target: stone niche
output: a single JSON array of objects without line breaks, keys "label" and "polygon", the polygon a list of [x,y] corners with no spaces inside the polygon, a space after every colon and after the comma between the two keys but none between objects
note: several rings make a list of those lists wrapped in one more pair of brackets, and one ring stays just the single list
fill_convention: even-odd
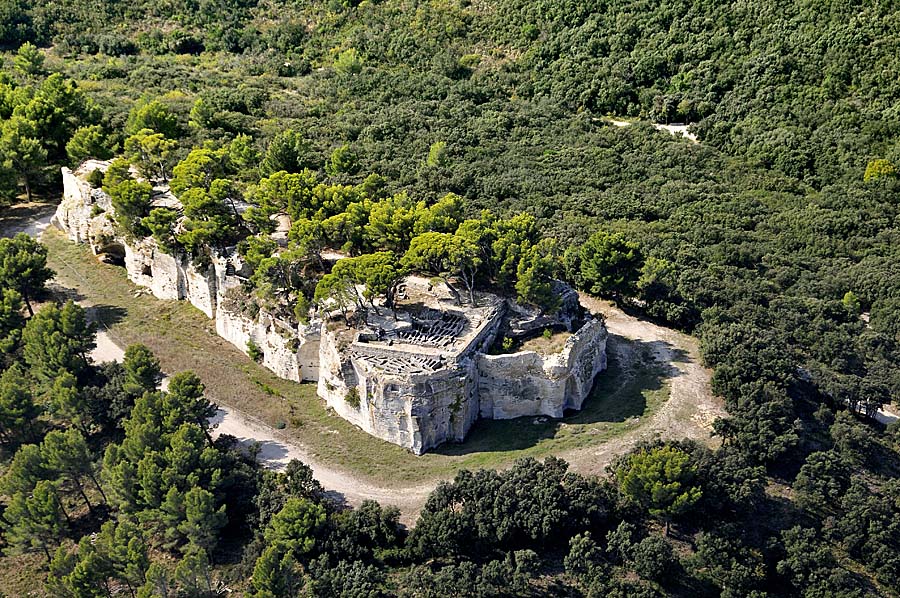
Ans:
[{"label": "stone niche", "polygon": [[[89,244],[95,253],[125,266],[129,279],[161,299],[188,301],[214,321],[217,334],[248,355],[251,344],[258,348],[260,363],[282,378],[295,381],[317,381],[317,392],[336,413],[372,435],[420,454],[442,443],[462,441],[478,417],[496,419],[541,415],[561,418],[566,410],[580,408],[592,389],[595,377],[606,367],[606,329],[604,323],[583,313],[574,290],[561,282],[553,286],[562,303],[557,313],[547,315],[487,293],[479,293],[479,306],[457,306],[428,280],[409,276],[403,286],[408,307],[397,314],[380,314],[359,329],[349,329],[339,322],[316,319],[304,326],[257,308],[242,289],[250,273],[233,249],[216,253],[207,265],[199,266],[186,257],[164,252],[152,238],[131,241],[115,232],[111,200],[102,190],[91,188],[84,177],[95,168],[105,169],[109,164],[90,160],[75,172],[63,167],[63,197],[53,221],[74,241]],[[548,329],[564,329],[572,333],[561,350],[549,356],[530,351],[490,356],[487,351],[501,335],[522,340]],[[167,206],[178,210],[181,204],[163,187],[155,196]]]}]

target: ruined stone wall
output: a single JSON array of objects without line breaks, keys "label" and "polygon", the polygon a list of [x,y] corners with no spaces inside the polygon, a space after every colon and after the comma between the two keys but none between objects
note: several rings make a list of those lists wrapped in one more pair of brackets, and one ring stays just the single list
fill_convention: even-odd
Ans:
[{"label": "ruined stone wall", "polygon": [[231,309],[224,304],[220,304],[215,321],[217,333],[243,352],[248,354],[248,343],[252,340],[262,353],[261,363],[279,377],[297,382],[318,380],[319,364],[319,328],[317,324],[298,329],[285,326],[265,311],[260,311],[258,315],[252,318]]},{"label": "ruined stone wall", "polygon": [[111,216],[111,201],[108,195],[99,189],[93,189],[83,178],[76,176],[69,168],[63,168],[63,197],[55,213],[54,220],[59,227],[64,230],[72,241],[91,244],[94,253],[100,253],[105,243],[115,240],[116,236]]},{"label": "ruined stone wall", "polygon": [[596,375],[606,368],[606,344],[607,332],[604,324],[598,320],[590,320],[568,339],[562,351],[548,356],[531,351],[499,355],[480,354],[477,358],[478,386],[481,417],[493,419],[506,419],[539,414],[557,418],[562,417],[565,409],[579,409],[590,392]]},{"label": "ruined stone wall", "polygon": [[[263,310],[253,317],[228,308],[223,302],[227,289],[240,286],[240,279],[228,270],[241,270],[237,257],[214,256],[209,265],[203,268],[198,267],[187,257],[170,255],[160,248],[154,239],[127,240],[116,232],[112,222],[112,207],[110,197],[100,189],[94,189],[80,176],[67,168],[62,168],[64,195],[55,215],[55,222],[73,241],[89,244],[96,255],[113,243],[124,248],[124,263],[129,280],[138,285],[149,289],[156,298],[187,301],[215,321],[217,333],[243,352],[248,353],[248,341],[253,340],[263,353],[262,364],[280,377],[296,381],[318,379],[318,326],[297,327],[278,321]],[[91,166],[105,168],[105,162]]]},{"label": "ruined stone wall", "polygon": [[[186,300],[215,320],[216,332],[246,354],[250,340],[262,351],[261,363],[280,377],[296,381],[318,381],[317,392],[337,414],[377,437],[404,447],[417,454],[448,441],[462,441],[477,418],[508,418],[531,415],[562,416],[565,409],[580,409],[597,373],[606,367],[606,329],[601,321],[590,320],[568,339],[563,351],[547,357],[531,352],[492,356],[484,354],[505,324],[514,321],[510,335],[557,324],[557,320],[518,309],[511,315],[510,307],[501,302],[483,316],[488,320],[449,362],[422,368],[382,368],[363,353],[399,355],[395,349],[355,345],[320,322],[304,327],[280,320],[263,310],[255,314],[245,313],[244,301],[231,301],[229,292],[241,296],[241,261],[234,255],[216,256],[206,268],[199,268],[188,259],[163,252],[152,238],[130,241],[117,234],[112,223],[110,198],[101,190],[91,188],[78,174],[63,168],[64,195],[54,221],[76,242],[89,243],[95,254],[107,252],[114,246],[122,248],[129,279],[162,299]],[[347,399],[351,388],[359,393],[359,406],[352,405]]]},{"label": "ruined stone wall", "polygon": [[[369,359],[354,352],[351,346],[342,346],[340,335],[323,327],[320,349],[320,374],[317,392],[337,414],[358,426],[371,435],[407,448],[418,455],[447,441],[462,441],[478,416],[477,380],[474,361],[466,359],[431,372],[408,374],[387,372],[373,365]],[[366,348],[369,355],[376,354],[402,361],[405,357],[398,352],[382,348]],[[358,407],[347,400],[352,388],[357,390],[359,402]]]}]

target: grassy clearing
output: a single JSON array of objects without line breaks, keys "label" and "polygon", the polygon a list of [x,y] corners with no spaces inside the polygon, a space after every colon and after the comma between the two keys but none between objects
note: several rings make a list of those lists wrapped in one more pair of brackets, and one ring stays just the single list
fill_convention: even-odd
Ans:
[{"label": "grassy clearing", "polygon": [[523,351],[534,351],[542,355],[551,355],[559,352],[565,347],[566,340],[573,335],[568,332],[554,332],[549,337],[541,335],[525,341],[518,350]]},{"label": "grassy clearing", "polygon": [[602,442],[637,428],[668,396],[668,389],[649,355],[636,359],[627,371],[613,359],[581,413],[559,420],[540,418],[478,422],[463,444],[449,445],[418,458],[400,447],[375,439],[327,410],[315,392],[315,384],[299,384],[279,379],[216,335],[212,321],[186,302],[159,300],[142,292],[128,281],[122,268],[99,263],[86,247],[71,243],[59,232],[51,229],[42,238],[50,249],[50,264],[57,272],[57,283],[88,304],[94,305],[99,317],[113,339],[123,346],[139,342],[153,349],[167,374],[191,368],[203,379],[214,402],[249,413],[273,426],[284,421],[286,435],[304,446],[321,464],[350,472],[385,486],[403,486],[449,476],[461,468],[502,467],[524,456],[541,457]]}]

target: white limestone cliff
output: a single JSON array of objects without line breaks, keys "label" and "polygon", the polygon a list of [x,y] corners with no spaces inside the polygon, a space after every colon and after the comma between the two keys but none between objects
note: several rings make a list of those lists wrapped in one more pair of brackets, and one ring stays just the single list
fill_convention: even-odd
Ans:
[{"label": "white limestone cliff", "polygon": [[544,356],[532,350],[498,355],[478,354],[477,361],[481,417],[492,419],[505,419],[539,414],[560,419],[566,410],[579,410],[592,389],[597,374],[606,369],[606,351],[607,329],[600,320],[590,320],[568,339],[560,352]]},{"label": "white limestone cliff", "polygon": [[[420,454],[447,441],[462,441],[478,417],[499,419],[538,415],[561,417],[567,409],[579,409],[590,393],[596,376],[606,367],[606,328],[601,320],[590,319],[582,323],[576,293],[560,282],[555,289],[563,306],[556,315],[541,314],[488,294],[482,307],[452,308],[438,301],[430,316],[439,326],[444,316],[461,326],[437,345],[419,346],[401,336],[415,328],[409,316],[397,320],[385,317],[381,323],[398,335],[399,342],[385,341],[370,328],[364,331],[345,329],[343,323],[316,321],[304,326],[259,309],[242,289],[249,272],[234,251],[219,252],[203,267],[187,258],[163,251],[153,238],[127,239],[115,230],[110,196],[86,182],[87,173],[97,168],[104,170],[108,164],[90,160],[75,172],[63,167],[63,197],[53,220],[73,241],[89,244],[93,252],[125,267],[130,280],[162,299],[188,301],[214,321],[217,334],[248,355],[252,343],[258,350],[260,363],[282,378],[295,381],[317,381],[317,392],[337,414],[375,436]],[[563,326],[573,332],[559,352],[548,356],[529,351],[499,355],[485,354],[501,332],[522,339],[547,327]],[[421,283],[433,294],[430,284],[422,278]]]}]

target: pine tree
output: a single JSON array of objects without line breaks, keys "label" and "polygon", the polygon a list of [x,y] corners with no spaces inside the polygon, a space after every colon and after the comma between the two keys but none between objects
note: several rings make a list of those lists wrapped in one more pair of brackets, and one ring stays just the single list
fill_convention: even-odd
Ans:
[{"label": "pine tree", "polygon": [[150,564],[144,531],[136,522],[127,517],[121,517],[116,521],[109,521],[105,522],[95,540],[95,545],[99,551],[109,563],[112,576],[122,581],[127,585],[132,596],[144,582],[146,573]]},{"label": "pine tree", "polygon": [[251,598],[289,598],[295,596],[298,589],[298,582],[295,562],[290,549],[283,545],[277,543],[267,547],[256,561],[251,579],[251,583],[255,592],[250,595]]},{"label": "pine tree", "polygon": [[31,299],[44,290],[46,282],[54,276],[54,272],[46,266],[47,258],[47,248],[25,233],[19,233],[15,237],[0,239],[0,287],[16,291],[25,301],[29,314],[33,315]]},{"label": "pine tree", "polygon": [[195,545],[208,551],[215,546],[218,539],[219,530],[227,523],[227,517],[225,513],[225,505],[216,508],[216,500],[213,494],[202,488],[196,487],[189,489],[184,498],[184,520],[178,526],[178,530],[187,540],[191,545]]},{"label": "pine tree", "polygon": [[19,443],[32,437],[34,421],[40,411],[33,401],[29,386],[22,369],[17,364],[5,370],[0,378],[0,438],[5,443]]},{"label": "pine tree", "polygon": [[282,543],[297,555],[308,553],[315,546],[315,533],[324,522],[326,517],[324,508],[320,505],[305,499],[290,498],[279,512],[273,516],[264,534],[266,539],[270,543]]},{"label": "pine tree", "polygon": [[0,287],[0,353],[11,353],[18,347],[25,321],[22,315],[22,297],[16,290]]},{"label": "pine tree", "polygon": [[65,529],[63,520],[64,514],[56,485],[48,480],[40,480],[31,493],[21,492],[14,493],[4,514],[6,532],[7,554],[17,554],[25,552],[43,551],[49,563],[51,559],[50,548],[59,544]]},{"label": "pine tree", "polygon": [[87,403],[84,396],[79,390],[77,378],[68,371],[61,370],[55,379],[48,394],[48,401],[49,409],[54,416],[80,429],[84,434],[88,434],[92,418],[90,411],[90,407]]},{"label": "pine tree", "polygon": [[15,454],[2,479],[0,486],[4,494],[10,495],[16,492],[30,493],[37,483],[42,480],[46,480],[51,477],[51,473],[48,469],[39,446],[32,444],[21,446]]},{"label": "pine tree", "polygon": [[217,406],[211,403],[208,398],[204,396],[205,387],[199,378],[192,372],[187,371],[178,373],[170,379],[168,389],[163,398],[161,407],[164,414],[164,428],[173,432],[185,422],[195,423],[201,428],[211,444],[211,438],[209,432],[209,420],[217,413]]},{"label": "pine tree", "polygon": [[69,480],[75,487],[92,513],[93,507],[85,491],[83,478],[87,477],[92,481],[105,503],[106,497],[93,471],[93,457],[84,438],[78,430],[70,428],[67,432],[53,431],[46,435],[41,445],[41,452],[48,468]]},{"label": "pine tree", "polygon": [[88,365],[88,354],[95,347],[94,336],[94,326],[87,321],[84,309],[70,300],[61,309],[52,304],[43,308],[29,320],[23,332],[24,352],[25,361],[31,368],[31,372],[40,384],[50,385],[62,369],[78,376]]},{"label": "pine tree", "polygon": [[659,517],[664,521],[667,535],[671,518],[687,511],[700,499],[703,490],[694,484],[697,472],[687,453],[671,446],[661,446],[649,450],[643,449],[631,455],[625,464],[616,471],[621,492],[648,510],[650,514]]},{"label": "pine tree", "polygon": [[145,583],[137,590],[137,598],[171,598],[174,596],[172,579],[168,571],[161,565],[157,563],[151,563],[148,568],[145,577]]},{"label": "pine tree", "polygon": [[124,389],[126,393],[136,398],[149,391],[155,391],[162,376],[159,361],[147,346],[140,344],[133,344],[126,349],[124,357],[123,364],[126,374],[126,379]]},{"label": "pine tree", "polygon": [[205,550],[199,547],[190,545],[175,570],[175,577],[183,594],[198,597],[204,597],[212,594],[212,577],[207,554]]}]

